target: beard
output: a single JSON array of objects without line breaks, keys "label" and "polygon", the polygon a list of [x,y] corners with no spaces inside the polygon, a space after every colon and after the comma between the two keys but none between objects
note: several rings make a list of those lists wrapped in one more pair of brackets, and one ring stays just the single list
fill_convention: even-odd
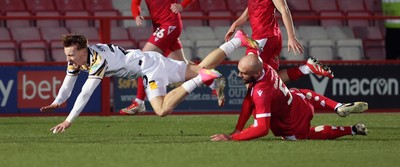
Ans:
[{"label": "beard", "polygon": [[242,78],[243,82],[246,84],[253,83],[257,81],[256,77],[250,77],[247,79]]}]

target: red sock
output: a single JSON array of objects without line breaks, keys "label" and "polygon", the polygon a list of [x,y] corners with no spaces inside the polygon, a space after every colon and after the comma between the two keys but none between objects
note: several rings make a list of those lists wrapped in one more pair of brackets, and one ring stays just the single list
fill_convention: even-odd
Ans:
[{"label": "red sock", "polygon": [[309,100],[314,107],[315,108],[313,109],[334,111],[335,107],[337,106],[338,102],[335,101],[317,93],[311,90],[305,89],[299,89],[300,92],[304,95],[305,95],[306,99],[310,99]]},{"label": "red sock", "polygon": [[140,77],[137,79],[137,94],[136,98],[144,101],[144,100],[146,96],[146,95],[143,83],[143,79],[144,78]]},{"label": "red sock", "polygon": [[304,76],[304,74],[302,73],[298,67],[295,67],[287,69],[287,74],[288,76],[291,81],[295,81]]},{"label": "red sock", "polygon": [[352,133],[352,131],[351,126],[341,126],[337,127],[333,126],[322,125],[320,126],[312,127],[309,134],[308,139],[315,140],[320,140],[335,139],[344,136],[353,134]]}]

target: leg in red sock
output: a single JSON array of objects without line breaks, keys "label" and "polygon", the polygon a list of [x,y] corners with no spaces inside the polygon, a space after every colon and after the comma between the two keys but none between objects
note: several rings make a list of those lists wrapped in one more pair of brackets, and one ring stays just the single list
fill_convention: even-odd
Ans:
[{"label": "leg in red sock", "polygon": [[143,102],[146,97],[146,95],[143,82],[143,78],[141,77],[140,76],[137,80],[137,94],[136,98],[142,100]]},{"label": "leg in red sock", "polygon": [[352,135],[352,130],[351,126],[339,126],[339,127],[324,125],[320,125],[322,126],[311,127],[308,139],[315,140],[320,140],[335,139],[344,136],[348,135]]},{"label": "leg in red sock", "polygon": [[339,104],[339,103],[331,99],[317,93],[311,90],[305,89],[299,89],[299,90],[309,101],[314,107],[314,109],[325,110],[334,111],[336,106]]},{"label": "leg in red sock", "polygon": [[306,74],[304,74],[300,71],[299,67],[295,67],[287,69],[287,76],[289,77],[290,81],[295,81],[304,76]]}]

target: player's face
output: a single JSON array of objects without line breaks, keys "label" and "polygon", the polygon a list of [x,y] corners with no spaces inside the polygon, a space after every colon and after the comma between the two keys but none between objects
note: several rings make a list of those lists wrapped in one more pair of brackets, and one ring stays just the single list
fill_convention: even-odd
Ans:
[{"label": "player's face", "polygon": [[257,74],[254,74],[248,71],[244,70],[241,70],[239,67],[239,72],[238,76],[247,84],[247,83],[251,83],[257,81]]},{"label": "player's face", "polygon": [[88,64],[87,63],[87,53],[86,49],[82,49],[78,50],[77,47],[78,46],[73,45],[69,47],[64,47],[64,52],[66,56],[67,60],[67,61],[79,66]]}]

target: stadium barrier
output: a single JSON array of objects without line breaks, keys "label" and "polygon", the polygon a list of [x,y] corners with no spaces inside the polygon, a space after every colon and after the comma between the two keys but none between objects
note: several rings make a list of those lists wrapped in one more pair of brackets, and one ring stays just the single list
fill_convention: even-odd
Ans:
[{"label": "stadium barrier", "polygon": [[[400,61],[359,61],[355,62],[347,61],[329,61],[328,63],[333,66],[336,77],[331,80],[310,75],[290,84],[289,87],[296,87],[312,89],[336,100],[346,102],[362,100],[370,103],[370,108],[387,111],[398,111],[400,107],[398,91],[399,74],[395,72],[400,71]],[[68,103],[64,105],[54,113],[40,113],[39,108],[44,105],[51,103],[55,96],[65,73],[65,63],[56,63],[52,62],[44,63],[0,63],[0,116],[48,115],[64,115],[70,111],[74,100],[80,91],[75,91],[71,96]],[[224,75],[228,77],[226,90],[227,98],[226,106],[222,108],[217,108],[215,97],[211,96],[209,88],[201,87],[185,99],[185,101],[175,110],[179,113],[189,112],[206,113],[221,112],[226,113],[239,111],[241,101],[244,96],[244,85],[240,85],[240,81],[237,77],[235,62],[227,62],[218,68]],[[111,79],[104,79],[101,85],[92,96],[92,98],[84,110],[83,115],[109,115],[127,105],[134,96],[135,92],[135,82],[117,78]],[[0,20],[13,19],[29,20],[48,19],[64,20],[69,19],[80,19],[100,20],[99,34],[102,43],[110,43],[110,21],[131,19],[131,17],[103,17],[90,16],[86,17],[76,16],[14,16],[12,17],[0,16]],[[292,16],[296,19],[400,19],[400,17],[374,16],[346,16],[340,17],[326,16],[322,17],[300,16]],[[182,19],[228,19],[233,20],[237,17],[182,16]],[[292,62],[282,61],[282,68],[298,65],[305,62]],[[80,78],[74,89],[79,89],[79,85],[83,84],[85,76]],[[113,92],[113,97],[110,96],[110,92]],[[147,109],[152,109],[148,105]]]}]

